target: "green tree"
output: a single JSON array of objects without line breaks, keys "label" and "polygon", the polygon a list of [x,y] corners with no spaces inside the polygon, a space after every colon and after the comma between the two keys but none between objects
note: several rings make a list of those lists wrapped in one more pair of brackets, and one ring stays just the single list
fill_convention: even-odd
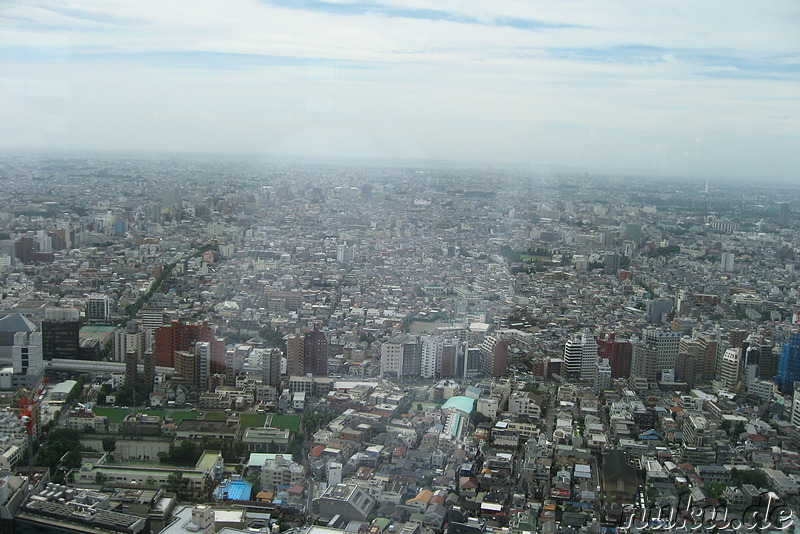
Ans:
[{"label": "green tree", "polygon": [[726,485],[721,483],[709,483],[704,486],[704,488],[709,497],[709,498],[716,499],[723,501],[722,497],[726,488]]},{"label": "green tree", "polygon": [[64,470],[68,470],[80,468],[82,460],[81,451],[77,449],[72,449],[63,456],[62,466]]},{"label": "green tree", "polygon": [[190,480],[184,477],[182,472],[172,472],[167,478],[163,486],[164,490],[175,495],[180,500],[187,500],[191,497],[189,489]]},{"label": "green tree", "polygon": [[769,477],[760,469],[741,469],[733,468],[731,471],[731,484],[737,486],[744,484],[751,484],[757,488],[765,488],[769,487]]},{"label": "green tree", "polygon": [[102,472],[98,471],[95,476],[95,484],[101,485],[105,483],[107,479],[106,475]]},{"label": "green tree", "polygon": [[197,462],[204,449],[201,443],[196,445],[191,441],[187,440],[182,440],[179,445],[171,445],[166,453],[158,453],[160,462],[177,466],[194,466]]},{"label": "green tree", "polygon": [[109,453],[113,453],[116,449],[116,438],[110,436],[106,436],[102,438],[102,445],[103,451]]}]

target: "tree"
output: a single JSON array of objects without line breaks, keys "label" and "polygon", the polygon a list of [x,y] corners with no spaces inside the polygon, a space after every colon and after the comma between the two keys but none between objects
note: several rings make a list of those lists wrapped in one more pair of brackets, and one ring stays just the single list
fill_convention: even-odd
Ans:
[{"label": "tree", "polygon": [[145,483],[148,487],[152,487],[155,486],[155,480],[152,476],[148,476],[146,480],[145,479]]},{"label": "tree", "polygon": [[64,455],[63,459],[62,464],[63,469],[67,470],[80,468],[82,460],[81,452],[77,449],[72,449]]},{"label": "tree", "polygon": [[722,497],[726,488],[726,485],[721,483],[709,483],[704,486],[709,498],[716,499],[723,501]]},{"label": "tree", "polygon": [[751,484],[757,488],[765,488],[769,487],[769,478],[761,469],[741,469],[733,468],[731,471],[731,484],[738,486],[744,484]]},{"label": "tree", "polygon": [[109,453],[113,453],[116,449],[116,438],[110,436],[106,436],[102,438],[102,445],[103,451]]},{"label": "tree", "polygon": [[202,444],[195,445],[194,443],[188,440],[183,440],[178,446],[172,445],[166,453],[158,453],[160,462],[180,466],[194,466],[197,462],[203,452],[203,448]]},{"label": "tree", "polygon": [[102,485],[106,482],[107,478],[105,474],[99,471],[96,473],[95,480],[95,484]]},{"label": "tree", "polygon": [[190,480],[184,477],[182,472],[172,472],[167,478],[163,486],[163,489],[168,492],[176,495],[179,500],[186,500],[189,496],[189,491],[188,491]]}]

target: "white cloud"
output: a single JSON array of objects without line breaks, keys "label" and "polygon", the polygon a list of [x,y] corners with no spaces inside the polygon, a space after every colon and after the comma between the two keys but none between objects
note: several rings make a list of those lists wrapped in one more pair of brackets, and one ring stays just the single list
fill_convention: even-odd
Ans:
[{"label": "white cloud", "polygon": [[[798,8],[795,2],[752,3],[707,1],[666,4],[631,2],[385,0],[358,14],[353,9],[361,3],[335,2],[344,7],[313,11],[248,0],[211,1],[86,0],[67,3],[16,1],[0,10],[1,97],[11,105],[0,110],[0,119],[17,125],[0,133],[0,146],[23,142],[84,146],[226,150],[333,150],[379,155],[479,156],[489,159],[555,158],[607,165],[615,157],[663,167],[671,155],[681,153],[699,136],[707,155],[694,155],[693,165],[698,169],[731,168],[730,152],[715,147],[748,145],[748,139],[774,147],[789,146],[800,136]],[[63,126],[41,129],[42,117],[64,116]],[[450,17],[413,18],[414,10],[446,12]]]}]

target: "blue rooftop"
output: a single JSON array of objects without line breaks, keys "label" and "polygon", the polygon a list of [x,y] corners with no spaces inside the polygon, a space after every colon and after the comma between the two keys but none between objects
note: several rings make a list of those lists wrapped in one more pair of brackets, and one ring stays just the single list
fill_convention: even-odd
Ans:
[{"label": "blue rooftop", "polygon": [[454,408],[467,414],[469,414],[473,411],[474,403],[474,399],[468,397],[462,396],[454,396],[447,400],[442,407],[443,409],[450,408]]}]

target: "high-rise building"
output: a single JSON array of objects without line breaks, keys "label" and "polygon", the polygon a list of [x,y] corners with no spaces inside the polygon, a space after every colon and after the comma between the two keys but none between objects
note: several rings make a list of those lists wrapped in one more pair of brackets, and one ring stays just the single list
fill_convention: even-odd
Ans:
[{"label": "high-rise building", "polygon": [[458,364],[459,360],[463,360],[461,353],[463,347],[460,343],[458,339],[447,339],[443,342],[441,351],[442,357],[442,363],[440,376],[443,378],[454,378],[462,375],[458,371]]},{"label": "high-rise building", "polygon": [[693,338],[685,337],[681,339],[679,346],[679,350],[692,355],[695,359],[695,369],[698,380],[713,380],[716,375],[716,363],[717,359],[718,343],[714,334],[710,333],[700,334]]},{"label": "high-rise building", "polygon": [[722,253],[720,262],[720,266],[723,271],[728,272],[733,272],[734,268],[735,254],[733,253]]},{"label": "high-rise building", "polygon": [[596,340],[598,347],[598,357],[601,359],[608,359],[611,369],[611,379],[626,378],[630,377],[631,361],[631,355],[632,349],[630,340],[617,340],[614,333],[603,334]]},{"label": "high-rise building", "polygon": [[686,383],[690,389],[694,388],[696,384],[697,370],[697,357],[692,353],[679,351],[678,355],[676,356],[675,373],[675,381],[681,383]]},{"label": "high-rise building", "polygon": [[681,337],[680,333],[654,328],[648,328],[644,330],[642,340],[633,344],[631,375],[639,378],[643,378],[653,382],[660,379],[662,370],[674,370]]},{"label": "high-rise building", "polygon": [[672,299],[664,298],[650,299],[646,303],[646,309],[645,318],[648,323],[656,325],[660,325],[665,322],[668,318],[667,316],[673,311],[674,303]]},{"label": "high-rise building", "polygon": [[464,363],[464,378],[478,378],[482,376],[483,372],[483,356],[480,347],[467,347],[465,352]]},{"label": "high-rise building", "polygon": [[139,354],[134,350],[129,350],[125,355],[124,364],[125,362],[125,385],[131,385],[137,383],[138,379],[138,372]]},{"label": "high-rise building", "polygon": [[612,377],[612,369],[609,360],[605,358],[598,360],[594,380],[594,390],[596,394],[611,389]]},{"label": "high-rise building", "polygon": [[421,353],[421,371],[420,376],[424,378],[433,378],[441,376],[442,370],[442,355],[445,339],[441,336],[422,336],[421,340],[422,344]]},{"label": "high-rise building", "polygon": [[798,384],[793,387],[793,393],[791,411],[790,421],[792,425],[796,430],[800,431],[800,384]]},{"label": "high-rise building", "polygon": [[794,382],[800,381],[800,332],[796,332],[789,335],[788,340],[782,344],[780,361],[778,372],[776,379],[779,391],[784,394],[790,394],[793,390]]},{"label": "high-rise building", "polygon": [[43,356],[45,360],[60,359],[78,359],[80,355],[79,337],[80,325],[79,311],[75,308],[53,308],[47,307],[45,311],[45,317],[42,323]]},{"label": "high-rise building", "polygon": [[422,356],[422,344],[418,336],[410,335],[398,336],[386,341],[381,347],[381,375],[395,376],[399,378],[419,377],[421,372]]},{"label": "high-rise building", "polygon": [[306,368],[304,374],[311,374],[315,376],[327,376],[328,372],[328,342],[324,332],[320,331],[316,324],[314,329],[306,334],[303,347],[304,355],[304,361]]},{"label": "high-rise building", "polygon": [[502,340],[492,335],[486,335],[480,346],[482,354],[482,360],[483,376],[488,377],[499,377],[506,376],[508,372],[508,355],[509,345],[508,341]]},{"label": "high-rise building", "polygon": [[771,343],[763,342],[759,349],[758,378],[766,380],[773,380],[778,371],[778,366],[780,359],[780,346],[773,346]]},{"label": "high-rise building", "polygon": [[19,331],[14,334],[13,344],[11,348],[11,360],[12,366],[9,373],[6,369],[0,376],[0,389],[34,388],[41,382],[44,372],[44,362],[42,354],[42,335],[40,331],[36,330],[31,332]]},{"label": "high-rise building", "polygon": [[609,275],[616,275],[620,268],[620,255],[617,253],[610,253],[605,255],[604,260],[604,274]]},{"label": "high-rise building", "polygon": [[211,343],[206,341],[199,341],[194,344],[195,362],[195,367],[194,386],[200,391],[206,391],[209,383],[209,377],[211,373]]},{"label": "high-rise building", "polygon": [[791,218],[790,204],[787,202],[778,202],[778,220],[780,225],[784,227],[789,226]]},{"label": "high-rise building", "polygon": [[592,381],[594,380],[594,374],[597,368],[598,354],[598,345],[595,339],[588,330],[585,330],[580,338],[574,338],[567,341],[565,345],[564,358],[564,368],[565,374],[569,377]]},{"label": "high-rise building", "polygon": [[148,350],[143,353],[142,358],[144,370],[143,382],[147,387],[149,391],[153,390],[155,383],[155,355],[152,350]]},{"label": "high-rise building", "polygon": [[174,367],[174,351],[191,351],[197,341],[217,342],[213,327],[206,322],[200,323],[183,323],[179,321],[174,321],[169,325],[162,326],[155,331],[155,350],[156,366]]},{"label": "high-rise building", "polygon": [[85,316],[88,322],[108,322],[111,317],[113,299],[107,295],[99,294],[91,294],[86,300]]},{"label": "high-rise building", "polygon": [[643,239],[642,224],[629,223],[625,225],[623,232],[623,238],[629,239],[638,245],[640,245],[643,243]]},{"label": "high-rise building", "polygon": [[174,352],[174,364],[175,376],[173,377],[173,381],[187,386],[191,386],[195,384],[196,376],[196,356],[194,352],[190,350],[179,350]]},{"label": "high-rise building", "polygon": [[280,385],[281,365],[282,354],[281,350],[277,348],[265,349],[262,355],[262,384],[270,386],[277,387]]},{"label": "high-rise building", "polygon": [[328,344],[325,334],[316,325],[312,331],[291,335],[286,338],[287,346],[287,374],[294,376],[310,374],[317,376],[327,376]]},{"label": "high-rise building", "polygon": [[740,370],[741,348],[728,348],[725,352],[722,359],[722,366],[720,372],[720,378],[727,390],[734,393],[738,392],[739,384],[741,377]]},{"label": "high-rise building", "polygon": [[137,354],[137,360],[146,349],[146,334],[144,329],[141,324],[135,321],[129,321],[125,328],[118,328],[114,334],[114,361],[124,361],[128,352],[133,351]]}]

